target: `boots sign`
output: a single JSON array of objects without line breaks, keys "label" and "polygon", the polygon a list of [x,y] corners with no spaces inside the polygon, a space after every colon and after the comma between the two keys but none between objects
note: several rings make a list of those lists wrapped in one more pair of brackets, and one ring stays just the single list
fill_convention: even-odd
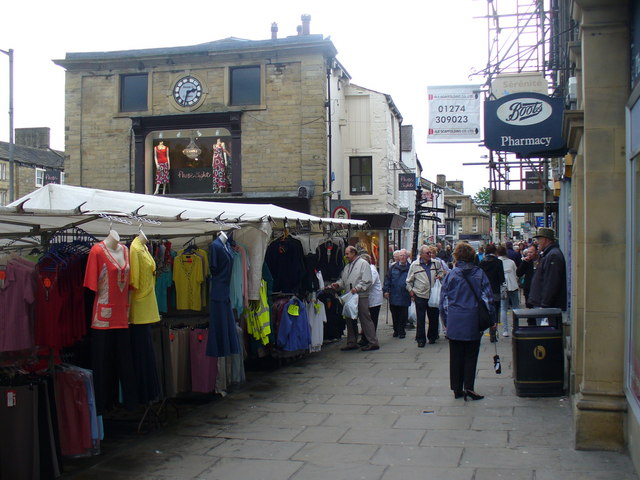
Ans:
[{"label": "boots sign", "polygon": [[485,146],[494,151],[513,152],[522,157],[547,157],[564,155],[566,149],[564,140],[562,136],[562,127],[564,106],[562,98],[548,96],[531,92],[508,95],[497,100],[485,102]]}]

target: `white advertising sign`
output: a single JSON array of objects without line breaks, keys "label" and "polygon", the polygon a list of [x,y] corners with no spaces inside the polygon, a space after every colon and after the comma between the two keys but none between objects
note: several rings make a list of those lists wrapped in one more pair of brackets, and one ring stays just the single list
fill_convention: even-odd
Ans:
[{"label": "white advertising sign", "polygon": [[427,141],[429,143],[464,143],[481,141],[480,124],[480,118],[481,98],[480,85],[463,85],[459,86],[432,86],[428,88],[429,123]]}]

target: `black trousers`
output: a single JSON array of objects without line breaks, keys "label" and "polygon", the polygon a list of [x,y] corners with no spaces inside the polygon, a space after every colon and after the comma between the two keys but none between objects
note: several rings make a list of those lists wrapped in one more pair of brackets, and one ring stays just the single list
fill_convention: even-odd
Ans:
[{"label": "black trousers", "polygon": [[426,311],[429,323],[427,331],[427,339],[431,341],[436,341],[439,337],[439,310],[440,309],[428,306]]},{"label": "black trousers", "polygon": [[480,346],[480,340],[474,341],[462,341],[449,339],[450,361],[450,387],[452,391],[474,390],[474,385],[478,358]]},{"label": "black trousers", "polygon": [[128,328],[103,330],[99,329],[92,329],[91,333],[92,349],[92,365],[94,380],[94,385],[97,414],[101,415],[108,411],[118,402],[119,392],[121,386],[124,406],[129,409],[134,409],[138,404],[137,378],[135,373],[131,347],[130,332]]},{"label": "black trousers", "polygon": [[377,330],[379,315],[381,307],[381,305],[377,305],[379,306],[369,307],[370,312],[372,321],[374,325],[374,328]]},{"label": "black trousers", "polygon": [[393,328],[394,334],[405,336],[406,334],[406,327],[408,316],[408,306],[390,305],[390,309],[392,316]]}]

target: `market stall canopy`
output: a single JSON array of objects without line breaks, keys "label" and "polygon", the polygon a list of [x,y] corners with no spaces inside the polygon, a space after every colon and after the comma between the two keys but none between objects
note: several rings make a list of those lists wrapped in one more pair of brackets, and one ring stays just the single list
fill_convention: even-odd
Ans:
[{"label": "market stall canopy", "polygon": [[268,204],[248,204],[196,201],[175,198],[63,185],[49,184],[23,197],[0,209],[0,237],[4,239],[0,245],[7,245],[8,241],[39,244],[41,234],[52,234],[60,230],[78,227],[90,234],[99,237],[106,236],[111,224],[122,235],[136,235],[142,228],[147,236],[168,238],[200,236],[250,225],[258,226],[267,224],[275,228],[303,228],[320,231],[327,225],[336,228],[362,228],[366,222],[345,221],[338,219],[325,219]]}]

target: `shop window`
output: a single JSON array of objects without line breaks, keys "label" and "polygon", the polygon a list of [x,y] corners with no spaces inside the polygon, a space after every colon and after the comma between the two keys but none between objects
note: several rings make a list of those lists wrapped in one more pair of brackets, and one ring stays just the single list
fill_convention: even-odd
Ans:
[{"label": "shop window", "polygon": [[261,70],[259,66],[252,66],[250,67],[236,67],[230,69],[230,101],[231,105],[257,105],[261,104]]},{"label": "shop window", "polygon": [[223,194],[231,192],[233,183],[240,177],[239,172],[234,176],[233,170],[235,162],[230,130],[223,128],[195,128],[186,130],[165,130],[151,132],[146,140],[149,153],[148,158],[152,166],[152,174],[148,180],[148,191],[157,193],[188,194],[204,193]]},{"label": "shop window", "polygon": [[148,75],[146,74],[122,75],[120,78],[120,112],[146,111],[148,108]]},{"label": "shop window", "polygon": [[359,156],[357,157],[350,157],[350,192],[353,195],[368,194],[373,194],[372,183],[372,156]]},{"label": "shop window", "polygon": [[40,187],[44,186],[46,170],[44,169],[36,168],[35,171],[35,185],[36,187]]}]

